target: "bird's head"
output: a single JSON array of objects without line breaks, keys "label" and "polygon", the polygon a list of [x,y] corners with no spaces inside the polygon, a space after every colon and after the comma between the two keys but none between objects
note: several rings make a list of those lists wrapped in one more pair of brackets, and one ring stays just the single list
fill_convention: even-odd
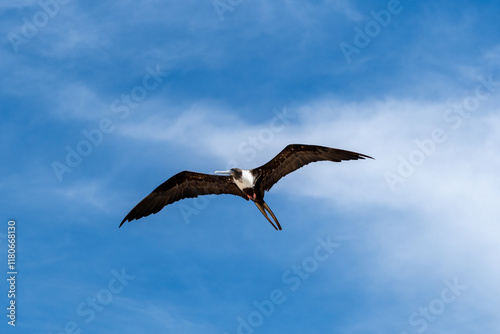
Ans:
[{"label": "bird's head", "polygon": [[216,171],[213,173],[217,174],[226,175],[232,176],[236,178],[240,178],[242,173],[242,170],[239,168],[232,168],[226,171]]}]

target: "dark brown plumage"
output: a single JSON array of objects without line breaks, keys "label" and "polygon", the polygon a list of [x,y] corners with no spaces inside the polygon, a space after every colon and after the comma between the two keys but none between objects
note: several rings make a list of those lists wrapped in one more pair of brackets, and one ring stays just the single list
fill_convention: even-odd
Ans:
[{"label": "dark brown plumage", "polygon": [[[173,176],[158,187],[134,207],[121,222],[120,227],[127,221],[138,219],[156,213],[169,204],[182,199],[211,194],[230,194],[239,196],[247,200],[252,200],[258,208],[275,229],[281,229],[279,222],[263,198],[265,191],[270,190],[273,185],[286,175],[310,163],[318,161],[331,161],[336,162],[369,158],[374,159],[369,156],[354,152],[314,145],[291,144],[286,147],[277,155],[267,163],[255,169],[245,170],[234,168],[226,172],[217,172],[229,174],[227,176],[223,176],[184,171]],[[271,220],[266,213],[267,210],[270,214],[277,226]]]},{"label": "dark brown plumage", "polygon": [[182,171],[169,179],[159,186],[133,208],[121,222],[120,227],[127,221],[131,221],[137,219],[159,212],[165,206],[173,203],[181,199],[198,197],[202,195],[217,194],[231,194],[243,197],[246,200],[248,200],[244,193],[243,194],[230,177],[200,173],[188,171]]},{"label": "dark brown plumage", "polygon": [[259,184],[261,193],[268,190],[283,177],[292,172],[310,163],[320,161],[328,161],[337,162],[362,159],[367,158],[373,159],[372,157],[358,153],[344,150],[315,145],[289,144],[283,150],[267,163],[257,168],[253,169],[257,174],[261,175]]}]

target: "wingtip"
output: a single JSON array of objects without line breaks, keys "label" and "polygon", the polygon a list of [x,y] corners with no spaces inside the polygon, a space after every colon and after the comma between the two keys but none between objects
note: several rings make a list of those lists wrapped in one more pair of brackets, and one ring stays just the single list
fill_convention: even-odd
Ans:
[{"label": "wingtip", "polygon": [[125,223],[127,219],[125,218],[126,219],[122,219],[124,220],[120,223],[119,228],[121,228],[121,226]]},{"label": "wingtip", "polygon": [[357,154],[358,158],[359,159],[363,159],[367,158],[375,160],[374,158],[365,154],[354,152],[353,153]]}]

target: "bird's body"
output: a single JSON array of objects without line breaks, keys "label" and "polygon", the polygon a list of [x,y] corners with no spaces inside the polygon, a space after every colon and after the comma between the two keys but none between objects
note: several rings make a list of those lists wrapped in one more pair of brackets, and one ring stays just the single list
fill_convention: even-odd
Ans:
[{"label": "bird's body", "polygon": [[250,170],[236,169],[235,167],[234,172],[233,179],[235,183],[238,187],[241,190],[245,192],[245,189],[253,189],[254,188],[256,179]]},{"label": "bird's body", "polygon": [[[264,193],[270,189],[279,179],[303,166],[316,161],[331,161],[338,162],[348,160],[356,160],[372,157],[354,152],[313,145],[290,144],[276,156],[267,163],[257,168],[248,170],[237,168],[232,168],[227,171],[216,171],[215,174],[224,174],[224,176],[184,171],[173,176],[158,187],[131,210],[119,225],[121,226],[127,221],[131,221],[158,212],[165,206],[181,199],[197,197],[201,195],[216,194],[230,194],[239,196],[247,200],[252,200],[261,212],[276,230],[282,230],[276,217],[264,200]],[[274,222],[268,217],[267,212],[272,216]]]}]

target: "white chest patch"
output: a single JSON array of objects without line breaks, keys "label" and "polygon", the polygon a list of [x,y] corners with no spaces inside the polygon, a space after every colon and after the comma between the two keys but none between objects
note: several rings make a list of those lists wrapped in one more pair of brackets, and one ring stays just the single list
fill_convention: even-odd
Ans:
[{"label": "white chest patch", "polygon": [[242,190],[246,188],[252,188],[254,185],[255,180],[250,171],[246,170],[242,170],[242,178],[240,179],[236,179],[235,182],[238,187]]}]

